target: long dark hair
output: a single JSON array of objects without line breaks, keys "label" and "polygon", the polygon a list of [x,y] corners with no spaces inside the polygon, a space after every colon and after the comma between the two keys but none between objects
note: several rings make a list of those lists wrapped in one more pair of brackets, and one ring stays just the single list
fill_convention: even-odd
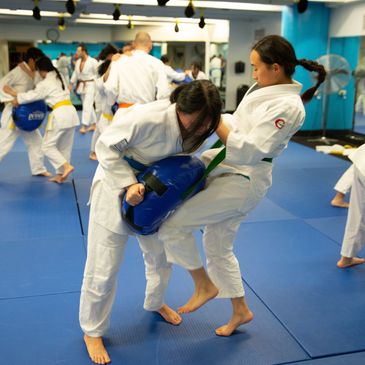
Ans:
[{"label": "long dark hair", "polygon": [[323,66],[314,61],[303,59],[297,60],[294,48],[285,38],[277,35],[269,35],[258,41],[251,49],[254,50],[258,53],[263,62],[270,65],[276,63],[283,67],[286,76],[290,77],[294,74],[296,65],[299,65],[305,68],[306,70],[317,73],[317,81],[315,85],[304,92],[301,96],[303,102],[309,102],[312,98],[318,88],[324,81],[326,76],[326,72]]},{"label": "long dark hair", "polygon": [[105,60],[104,62],[99,65],[97,69],[98,73],[99,76],[103,76],[104,74],[107,70],[111,62],[111,60]]},{"label": "long dark hair", "polygon": [[57,76],[61,82],[62,86],[62,89],[65,90],[65,86],[62,78],[57,68],[53,65],[51,60],[47,57],[42,57],[36,61],[36,69],[39,71],[43,71],[47,72],[54,71],[56,72]]},{"label": "long dark hair", "polygon": [[[222,104],[219,92],[216,86],[211,82],[207,80],[199,80],[186,84],[180,85],[170,94],[170,103],[176,103],[176,111],[179,111],[188,114],[199,112],[198,116],[192,125],[187,129],[184,128],[179,121],[183,139],[183,150],[190,153],[194,151],[217,129],[220,119]],[[198,133],[204,124],[208,124],[205,133]]]}]

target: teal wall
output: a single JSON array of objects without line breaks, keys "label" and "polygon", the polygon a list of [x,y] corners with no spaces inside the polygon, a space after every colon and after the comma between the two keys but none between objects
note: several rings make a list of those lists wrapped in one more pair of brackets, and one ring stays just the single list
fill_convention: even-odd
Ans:
[{"label": "teal wall", "polygon": [[[53,43],[38,43],[37,45],[46,55],[52,59],[57,59],[60,53],[63,52],[69,57],[71,53],[75,54],[79,43],[77,42],[69,43],[65,43],[55,42]],[[88,50],[89,55],[93,57],[97,57],[100,52],[108,43],[107,42],[103,43],[84,43]],[[162,57],[161,56],[161,45],[154,45],[150,53],[150,54],[158,58]],[[112,43],[117,49],[121,48],[124,44],[124,42],[114,42]]]},{"label": "teal wall", "polygon": [[[303,14],[299,14],[296,6],[290,6],[286,7],[282,14],[282,35],[292,43],[296,51],[297,58],[300,59],[302,58],[314,60],[327,53],[327,43],[329,27],[329,17],[330,13],[328,8],[321,4],[309,2],[307,11]],[[321,129],[322,101],[314,97],[311,102],[305,106],[307,115],[302,130],[317,130]],[[294,78],[303,84],[303,91],[314,85],[311,74],[303,68],[299,66],[296,70]]]},{"label": "teal wall", "polygon": [[[349,84],[345,87],[346,93],[345,99],[337,94],[331,94],[329,97],[329,108],[327,120],[328,129],[352,129],[352,125],[355,100],[355,82],[354,77],[351,76]],[[342,56],[348,61],[351,73],[356,67],[358,62],[360,49],[360,37],[347,37],[345,38],[332,38],[330,42],[330,53]]]}]

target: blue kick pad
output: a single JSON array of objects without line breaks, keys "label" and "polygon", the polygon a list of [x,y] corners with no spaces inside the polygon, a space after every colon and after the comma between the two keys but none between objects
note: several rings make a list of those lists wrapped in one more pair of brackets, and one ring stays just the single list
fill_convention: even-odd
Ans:
[{"label": "blue kick pad", "polygon": [[242,275],[248,284],[270,309],[310,355],[314,357],[365,350],[365,313],[364,309],[365,297],[365,264],[346,270],[337,269],[336,263],[340,256],[339,246],[325,235],[300,220],[289,220],[291,221],[251,223],[242,224],[236,240],[236,252],[241,265]]},{"label": "blue kick pad", "polygon": [[[271,364],[280,362],[304,360],[309,358],[297,343],[280,323],[253,293],[249,288],[247,291],[247,297],[256,316],[251,323],[241,327],[231,338],[224,338],[216,336],[214,332],[215,328],[227,322],[231,313],[230,300],[213,300],[196,312],[183,316],[183,323],[179,326],[173,326],[165,322],[158,314],[144,311],[143,306],[145,283],[142,255],[135,239],[128,241],[125,259],[119,277],[119,285],[111,321],[111,327],[105,342],[108,347],[113,363],[129,365],[184,365],[189,364],[212,365],[228,364],[233,365],[242,365],[243,358],[245,364]],[[192,282],[186,271],[174,266],[173,274],[166,295],[166,301],[173,309],[185,303],[192,293]]]},{"label": "blue kick pad", "polygon": [[0,299],[39,295],[52,294],[67,292],[72,292],[80,290],[85,258],[85,253],[82,235],[79,236],[40,238],[29,240],[23,240],[7,242],[2,241],[0,245],[0,277],[3,278],[0,282]]},{"label": "blue kick pad", "polygon": [[65,184],[60,185],[46,181],[33,181],[0,182],[0,199],[1,203],[0,218],[0,223],[1,241],[37,238],[53,238],[59,236],[79,235],[81,232],[79,220],[72,182],[68,180]]}]

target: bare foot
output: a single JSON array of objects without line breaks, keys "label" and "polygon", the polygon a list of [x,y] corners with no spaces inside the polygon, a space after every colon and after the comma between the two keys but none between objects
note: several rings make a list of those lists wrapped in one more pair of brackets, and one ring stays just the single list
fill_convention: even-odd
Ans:
[{"label": "bare foot", "polygon": [[208,286],[201,288],[196,288],[195,292],[194,293],[187,303],[181,307],[178,308],[178,313],[189,313],[194,311],[198,309],[202,306],[208,301],[212,299],[217,296],[218,292],[218,290],[216,286],[211,282]]},{"label": "bare foot", "polygon": [[89,129],[88,127],[86,131],[88,132],[91,131],[94,131],[96,128],[95,124],[91,124],[89,127]]},{"label": "bare foot", "polygon": [[82,125],[82,126],[79,131],[81,134],[85,134],[87,131],[87,129],[85,125]]},{"label": "bare foot", "polygon": [[40,173],[35,175],[35,176],[50,177],[53,175],[49,172],[47,171],[44,172]]},{"label": "bare foot", "polygon": [[49,179],[50,182],[54,182],[60,184],[62,184],[63,183],[62,176],[63,175],[59,174]]},{"label": "bare foot", "polygon": [[249,310],[238,314],[233,314],[232,317],[228,323],[216,329],[215,333],[219,336],[230,336],[239,326],[247,323],[253,320],[253,313]]},{"label": "bare foot", "polygon": [[355,257],[351,258],[342,256],[340,260],[337,263],[337,267],[340,268],[346,268],[357,265],[362,264],[365,262],[365,259],[363,258]]},{"label": "bare foot", "polygon": [[64,170],[62,176],[62,182],[64,182],[70,174],[74,169],[75,168],[71,165],[67,163],[64,166]]},{"label": "bare foot", "polygon": [[162,304],[164,305],[157,311],[165,320],[167,322],[174,325],[179,325],[182,321],[182,319],[180,315],[166,304]]},{"label": "bare foot", "polygon": [[95,152],[91,152],[89,156],[90,159],[93,160],[97,161],[97,157]]},{"label": "bare foot", "polygon": [[84,334],[84,339],[87,349],[89,355],[91,359],[94,363],[101,364],[107,364],[111,362],[110,358],[104,346],[102,339],[102,337],[92,337],[85,335]]},{"label": "bare foot", "polygon": [[343,200],[334,199],[331,201],[331,205],[335,207],[346,208],[350,207],[349,206],[349,203]]}]

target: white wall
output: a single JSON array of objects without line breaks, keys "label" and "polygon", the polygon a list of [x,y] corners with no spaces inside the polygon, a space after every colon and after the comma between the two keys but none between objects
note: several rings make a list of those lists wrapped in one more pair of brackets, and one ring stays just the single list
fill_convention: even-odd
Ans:
[{"label": "white wall", "polygon": [[[102,26],[86,26],[78,24],[73,26],[69,25],[64,31],[60,31],[60,37],[57,42],[70,42],[74,41],[81,42],[109,42],[111,39],[111,27]],[[0,24],[0,40],[13,41],[27,41],[34,42],[38,40],[46,40],[47,38],[46,34],[48,29],[57,27],[51,27],[46,25],[14,24],[9,23],[5,24]]]},{"label": "white wall", "polygon": [[[266,18],[265,20],[258,22],[250,22],[239,20],[234,20],[230,21],[230,26],[229,43],[227,59],[226,72],[226,110],[233,111],[236,107],[236,91],[238,86],[241,84],[253,85],[253,81],[251,75],[251,66],[249,56],[251,48],[255,41],[255,32],[258,31],[266,35],[273,34],[280,34],[281,30],[281,14],[276,14]],[[245,63],[245,72],[242,74],[235,74],[235,62],[242,61]]]},{"label": "white wall", "polygon": [[330,26],[329,33],[330,37],[341,37],[358,36],[365,35],[364,18],[365,20],[365,3],[356,3],[352,4],[348,4],[340,6],[336,8],[331,9]]}]

